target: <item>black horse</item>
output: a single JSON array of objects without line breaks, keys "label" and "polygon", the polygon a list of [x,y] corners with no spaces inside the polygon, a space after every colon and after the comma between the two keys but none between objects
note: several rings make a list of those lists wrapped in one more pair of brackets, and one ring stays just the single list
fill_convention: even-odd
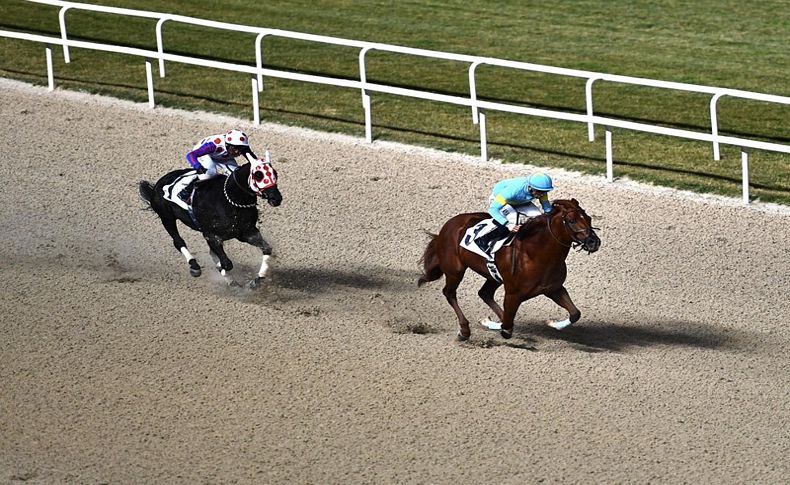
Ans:
[{"label": "black horse", "polygon": [[191,275],[197,277],[201,275],[201,267],[189,251],[177,228],[177,220],[194,230],[201,232],[208,243],[211,255],[222,275],[226,277],[233,265],[223,249],[223,241],[234,239],[247,243],[259,248],[263,253],[261,266],[257,276],[248,284],[252,288],[258,287],[268,268],[267,260],[272,253],[272,248],[264,239],[256,226],[258,217],[257,202],[258,197],[264,198],[272,206],[279,206],[282,201],[282,196],[277,186],[277,174],[270,162],[260,161],[244,164],[227,176],[221,175],[197,184],[192,199],[192,214],[178,205],[164,198],[164,188],[191,169],[174,170],[161,178],[154,185],[144,180],[139,183],[140,196],[159,217],[163,225],[172,238],[175,248],[184,255],[189,265]]}]

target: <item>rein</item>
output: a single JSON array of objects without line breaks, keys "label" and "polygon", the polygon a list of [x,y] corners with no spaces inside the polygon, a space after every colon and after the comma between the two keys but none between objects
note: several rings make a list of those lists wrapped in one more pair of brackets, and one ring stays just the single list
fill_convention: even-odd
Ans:
[{"label": "rein", "polygon": [[[228,180],[232,178],[234,183],[241,189],[244,190],[246,189],[237,182],[235,175],[237,171],[233,170],[230,175],[226,177],[225,183],[223,185],[223,192],[227,201],[233,206],[239,208],[252,208],[257,206],[257,197],[252,204],[239,204],[233,201],[229,196],[227,190],[227,186]],[[247,188],[246,191],[255,194]]]},{"label": "rein", "polygon": [[[548,216],[547,223],[548,231],[552,236],[561,246],[570,248],[571,247],[576,247],[581,246],[585,243],[578,239],[573,232],[571,236],[572,242],[568,244],[563,243],[553,232],[551,226],[551,222],[552,218]],[[567,225],[566,214],[563,214],[562,218],[563,226],[566,230],[566,234],[568,234],[568,229]],[[579,212],[578,210],[570,211],[571,212]]]}]

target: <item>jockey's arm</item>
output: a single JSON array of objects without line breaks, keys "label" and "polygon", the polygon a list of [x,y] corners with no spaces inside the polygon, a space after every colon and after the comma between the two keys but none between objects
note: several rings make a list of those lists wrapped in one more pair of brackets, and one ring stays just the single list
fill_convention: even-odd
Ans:
[{"label": "jockey's arm", "polygon": [[548,198],[548,196],[544,194],[543,196],[542,196],[538,199],[540,202],[544,213],[550,213],[552,209],[552,205]]},{"label": "jockey's arm", "polygon": [[507,218],[501,213],[501,209],[509,202],[500,194],[496,194],[493,198],[490,206],[488,212],[494,220],[496,222],[503,226],[507,226],[508,222]]},{"label": "jockey's arm", "polygon": [[196,149],[191,151],[186,154],[186,159],[192,167],[196,170],[201,168],[202,166],[198,159],[199,157],[212,154],[216,151],[216,145],[212,142],[207,142]]}]

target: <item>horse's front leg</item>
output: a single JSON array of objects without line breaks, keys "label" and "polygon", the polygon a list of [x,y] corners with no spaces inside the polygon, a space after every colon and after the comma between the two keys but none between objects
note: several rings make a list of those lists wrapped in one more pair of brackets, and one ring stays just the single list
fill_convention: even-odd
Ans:
[{"label": "horse's front leg", "polygon": [[[500,326],[503,316],[503,310],[495,300],[494,297],[496,290],[502,285],[498,281],[487,279],[478,292],[478,296],[493,310],[500,322]],[[490,326],[497,323],[487,319],[480,323],[482,323],[492,329],[498,328]]]},{"label": "horse's front leg", "polygon": [[248,286],[251,288],[255,288],[259,287],[261,282],[265,277],[268,270],[268,260],[272,254],[272,248],[263,238],[260,232],[256,227],[251,232],[239,239],[242,241],[259,248],[262,253],[262,259],[260,268],[255,278],[251,280]]},{"label": "horse's front leg", "polygon": [[522,299],[519,294],[515,293],[506,292],[504,299],[504,309],[500,333],[503,338],[508,339],[512,337],[515,316],[522,301]]},{"label": "horse's front leg", "polygon": [[549,322],[549,326],[559,330],[563,329],[578,321],[581,316],[581,312],[574,304],[564,286],[554,292],[546,293],[546,296],[553,300],[557,304],[569,312],[569,318],[561,321]]},{"label": "horse's front leg", "polygon": [[210,249],[212,256],[216,261],[217,267],[223,277],[228,277],[227,273],[233,269],[233,264],[225,253],[222,238],[213,234],[204,234],[204,236]]}]

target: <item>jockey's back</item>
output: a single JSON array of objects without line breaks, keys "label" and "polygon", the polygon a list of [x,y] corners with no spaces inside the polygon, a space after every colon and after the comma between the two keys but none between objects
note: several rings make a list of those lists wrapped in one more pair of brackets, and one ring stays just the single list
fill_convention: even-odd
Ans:
[{"label": "jockey's back", "polygon": [[226,163],[233,161],[235,165],[235,159],[229,154],[226,143],[226,139],[224,134],[218,134],[206,137],[203,139],[193,147],[193,151],[196,151],[202,155],[199,156],[207,155],[217,162]]}]

